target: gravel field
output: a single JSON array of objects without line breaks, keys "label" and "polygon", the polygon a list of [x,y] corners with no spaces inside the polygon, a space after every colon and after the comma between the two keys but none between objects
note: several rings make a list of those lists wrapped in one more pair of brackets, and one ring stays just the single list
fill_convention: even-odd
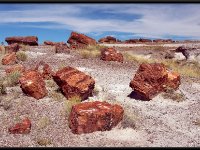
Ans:
[{"label": "gravel field", "polygon": [[[138,68],[138,64],[127,62],[122,63],[114,62],[106,62],[96,58],[82,59],[79,55],[74,52],[67,54],[55,54],[51,53],[52,49],[48,51],[48,47],[42,48],[34,48],[26,52],[28,55],[28,60],[23,63],[27,67],[33,67],[38,61],[42,60],[47,63],[56,71],[62,66],[68,65],[76,68],[92,76],[95,80],[95,85],[99,90],[99,94],[89,98],[87,101],[99,100],[122,105],[125,112],[122,122],[110,131],[99,132],[99,131],[88,134],[77,135],[72,133],[68,126],[68,119],[65,113],[64,106],[65,99],[62,97],[57,100],[49,95],[39,100],[24,95],[19,86],[11,87],[8,90],[8,96],[0,97],[0,127],[0,147],[39,147],[45,145],[49,147],[156,147],[200,147],[200,80],[196,78],[181,78],[181,84],[178,90],[184,93],[186,99],[180,102],[175,101],[171,99],[166,99],[160,94],[150,101],[143,101],[128,97],[133,90],[128,86]],[[8,127],[12,125],[17,121],[27,115],[31,119],[32,125],[31,132],[26,135],[14,135],[8,133]],[[57,84],[52,88],[47,85],[49,93],[57,88]],[[5,67],[1,67],[0,74],[3,75],[3,71]],[[9,105],[9,110],[1,106]],[[44,119],[46,124],[42,126],[41,123]],[[48,144],[40,144],[42,140]],[[199,124],[194,123],[198,120]],[[173,46],[178,46],[174,44]]]}]

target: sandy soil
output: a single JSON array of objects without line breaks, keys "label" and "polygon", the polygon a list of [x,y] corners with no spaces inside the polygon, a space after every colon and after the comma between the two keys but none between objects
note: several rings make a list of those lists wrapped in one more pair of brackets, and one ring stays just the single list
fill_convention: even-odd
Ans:
[{"label": "sandy soil", "polygon": [[[143,101],[128,97],[132,90],[129,86],[129,84],[135,73],[138,67],[138,64],[127,62],[122,63],[114,62],[105,62],[96,58],[82,59],[79,55],[74,52],[67,54],[54,54],[49,51],[53,50],[49,47],[34,48],[33,46],[31,50],[26,52],[29,56],[24,65],[28,67],[35,65],[36,62],[42,60],[48,63],[53,69],[55,72],[60,66],[68,65],[76,68],[92,76],[96,82],[96,87],[100,93],[90,98],[86,101],[92,101],[96,100],[105,101],[122,105],[125,111],[124,118],[122,122],[110,131],[106,131],[102,132],[98,131],[93,133],[87,134],[76,135],[71,132],[68,126],[68,121],[64,109],[65,98],[62,97],[57,100],[53,97],[49,95],[42,99],[38,100],[28,96],[24,95],[19,86],[11,87],[8,90],[8,96],[0,97],[0,127],[0,147],[38,147],[42,145],[37,143],[44,139],[48,140],[48,144],[45,146],[54,147],[137,147],[193,147],[200,147],[200,125],[195,124],[195,121],[199,120],[200,112],[200,80],[185,77],[181,79],[181,84],[179,90],[184,93],[186,99],[180,102],[175,101],[171,99],[164,99],[161,93],[150,101]],[[14,135],[8,133],[8,127],[12,125],[24,116],[28,116],[32,122],[32,126],[30,134],[24,135]],[[49,93],[56,89],[56,84],[51,87],[48,83],[47,85]],[[43,118],[46,118],[47,125],[41,126],[41,120],[46,120]],[[3,75],[5,66],[1,68],[0,74]],[[5,109],[6,105],[11,107]]]}]

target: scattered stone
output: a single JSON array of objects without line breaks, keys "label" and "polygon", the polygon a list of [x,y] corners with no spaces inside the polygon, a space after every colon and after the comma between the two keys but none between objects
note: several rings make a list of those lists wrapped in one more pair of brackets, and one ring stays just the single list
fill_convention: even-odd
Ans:
[{"label": "scattered stone", "polygon": [[21,64],[17,64],[12,66],[11,66],[5,70],[6,74],[7,74],[11,73],[15,71],[20,71],[18,72],[23,73],[25,71],[25,67]]},{"label": "scattered stone", "polygon": [[18,123],[8,129],[9,133],[12,134],[26,134],[30,133],[31,127],[31,122],[28,118],[24,118],[26,119],[23,119],[21,123]]},{"label": "scattered stone", "polygon": [[9,53],[14,52],[15,52],[19,51],[20,47],[19,44],[15,43],[12,44],[7,46],[5,46],[5,51]]},{"label": "scattered stone", "polygon": [[69,126],[73,134],[91,133],[97,131],[103,131],[110,130],[118,124],[123,118],[124,111],[122,107],[121,106],[116,104],[114,105],[112,105],[107,102],[93,101],[95,102],[86,102],[82,103],[72,106],[72,109],[69,118]]},{"label": "scattered stone", "polygon": [[70,53],[70,48],[65,44],[57,44],[55,45],[56,51],[56,53]]},{"label": "scattered stone", "polygon": [[107,43],[110,44],[108,43],[112,44],[117,42],[117,39],[111,36],[109,36],[99,39],[99,41],[97,42],[102,43]]},{"label": "scattered stone", "polygon": [[38,45],[38,38],[35,36],[26,36],[24,37],[20,36],[17,36],[13,37],[8,37],[4,40],[10,45],[14,43],[22,44],[27,45],[33,46]]},{"label": "scattered stone", "polygon": [[152,42],[152,40],[148,39],[144,39],[140,38],[139,41],[139,42],[143,42],[141,43],[146,42]]},{"label": "scattered stone", "polygon": [[101,60],[108,61],[114,61],[123,62],[123,55],[115,50],[114,48],[106,48],[102,50],[101,53]]},{"label": "scattered stone", "polygon": [[56,72],[54,76],[53,74],[53,78],[54,80],[61,89],[65,97],[69,99],[75,96],[78,96],[82,99],[80,100],[84,100],[86,99],[90,96],[92,96],[92,92],[94,88],[95,84],[95,80],[90,76],[74,68],[70,67],[64,67],[64,68]]},{"label": "scattered stone", "polygon": [[2,64],[4,65],[15,64],[17,60],[16,54],[17,53],[14,52],[10,53],[6,55],[2,58]]},{"label": "scattered stone", "polygon": [[81,49],[87,47],[89,45],[95,45],[98,43],[95,41],[96,40],[83,34],[78,33],[76,32],[72,32],[70,37],[67,42],[68,43],[70,44],[70,48],[75,49]]},{"label": "scattered stone", "polygon": [[37,99],[40,99],[46,96],[47,95],[47,91],[45,85],[45,83],[43,79],[41,74],[39,72],[32,70],[27,70],[29,71],[25,71],[22,75],[19,80],[20,85],[21,83],[21,88],[24,93]]},{"label": "scattered stone", "polygon": [[180,84],[180,75],[176,73],[168,71],[164,65],[165,64],[159,63],[154,63],[150,64],[146,63],[142,63],[136,73],[133,79],[130,83],[130,86],[139,97],[143,100],[150,100],[155,96],[161,92],[162,92],[166,89],[164,88],[170,87],[176,89],[177,89]]},{"label": "scattered stone", "polygon": [[130,40],[126,40],[125,43],[131,44],[134,43],[138,43],[139,41],[139,39],[128,39]]}]

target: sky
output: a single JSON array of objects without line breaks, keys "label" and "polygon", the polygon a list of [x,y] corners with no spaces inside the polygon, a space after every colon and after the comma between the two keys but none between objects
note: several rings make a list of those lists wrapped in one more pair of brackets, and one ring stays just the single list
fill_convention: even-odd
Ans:
[{"label": "sky", "polygon": [[190,40],[200,39],[200,4],[160,4],[150,3],[146,4],[122,3],[115,4],[89,3],[82,4],[74,3],[62,3],[58,4],[52,3],[47,4],[41,3],[36,4],[27,3],[29,4],[12,3],[8,4],[0,4],[0,42],[5,42],[5,38],[11,36],[37,36],[39,40],[39,43],[43,43],[43,41],[48,40],[56,42],[67,41],[72,31],[73,31],[85,34],[97,40],[108,35],[116,37],[117,39],[124,40],[136,38],[144,38],[157,39],[159,38],[166,39],[170,38],[175,40],[179,40],[192,39]]}]

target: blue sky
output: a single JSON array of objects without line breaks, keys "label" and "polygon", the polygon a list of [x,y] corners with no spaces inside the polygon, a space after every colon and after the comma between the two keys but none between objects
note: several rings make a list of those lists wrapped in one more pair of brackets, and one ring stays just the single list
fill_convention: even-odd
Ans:
[{"label": "blue sky", "polygon": [[96,39],[97,40],[103,37],[110,35],[122,40],[133,38],[149,38],[153,39],[160,38],[171,38],[176,40],[193,39],[200,39],[200,4],[133,4],[100,4],[102,3],[96,4],[72,4],[66,3],[50,4],[19,4],[0,4],[0,42],[5,40],[5,37],[12,36],[27,36],[31,35],[38,36],[40,44],[45,40],[57,41],[62,41],[66,42],[71,32],[75,31],[83,33]]}]

